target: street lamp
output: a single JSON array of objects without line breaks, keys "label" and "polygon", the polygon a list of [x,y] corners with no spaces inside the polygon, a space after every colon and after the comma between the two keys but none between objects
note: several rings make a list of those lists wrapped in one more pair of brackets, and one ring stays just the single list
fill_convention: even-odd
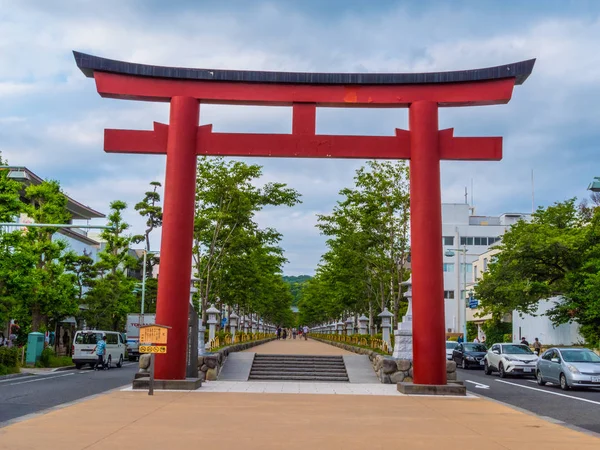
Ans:
[{"label": "street lamp", "polygon": [[594,177],[594,181],[591,182],[593,183],[590,183],[587,189],[593,192],[600,192],[600,177]]},{"label": "street lamp", "polygon": [[[460,330],[461,315],[465,314],[463,319],[462,317],[462,324],[464,341],[467,341],[466,309],[467,268],[467,248],[457,248],[455,249],[448,249],[444,252],[446,257],[452,257],[457,256],[456,262],[457,266],[457,324],[456,329]],[[460,280],[460,270],[461,270],[459,253],[463,254],[464,265],[463,276],[463,288],[461,291]],[[460,307],[461,299],[461,293],[464,289],[465,295],[464,301],[465,303],[464,308]]]}]

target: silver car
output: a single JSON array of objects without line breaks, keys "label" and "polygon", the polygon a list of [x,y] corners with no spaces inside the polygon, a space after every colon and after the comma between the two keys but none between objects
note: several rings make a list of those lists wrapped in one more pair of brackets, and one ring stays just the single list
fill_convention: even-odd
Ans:
[{"label": "silver car", "polygon": [[561,389],[567,390],[573,387],[596,387],[600,388],[600,357],[590,350],[582,348],[550,348],[540,357],[537,363],[536,372],[537,383],[542,386],[549,382],[560,385]]}]

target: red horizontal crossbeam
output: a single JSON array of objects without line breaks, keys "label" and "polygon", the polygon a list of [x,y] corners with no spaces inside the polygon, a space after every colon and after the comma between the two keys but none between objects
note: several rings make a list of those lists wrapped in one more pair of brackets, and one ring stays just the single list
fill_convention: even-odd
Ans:
[{"label": "red horizontal crossbeam", "polygon": [[[198,127],[196,146],[197,155],[263,157],[349,158],[370,159],[411,159],[410,131],[396,129],[396,136],[357,136],[335,135],[226,133],[212,133],[212,124]],[[168,125],[155,123],[153,131],[121,130],[109,129],[105,130],[105,152],[125,153],[166,154],[168,131]],[[455,160],[500,160],[502,156],[502,137],[454,138],[452,129],[440,131],[440,159]]]},{"label": "red horizontal crossbeam", "polygon": [[294,103],[312,103],[318,106],[335,107],[408,107],[411,103],[419,101],[434,101],[440,106],[466,106],[500,104],[510,101],[516,78],[458,83],[388,85],[366,85],[362,86],[252,83],[224,82],[166,79],[126,75],[103,72],[94,72],[98,92],[102,97],[151,101],[168,101],[175,96],[183,96],[195,98],[204,103],[247,105],[263,105],[290,106]]}]

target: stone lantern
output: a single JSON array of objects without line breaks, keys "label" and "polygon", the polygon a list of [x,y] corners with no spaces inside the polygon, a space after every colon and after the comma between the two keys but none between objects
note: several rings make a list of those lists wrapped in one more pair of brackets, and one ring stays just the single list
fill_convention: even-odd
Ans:
[{"label": "stone lantern", "polygon": [[343,334],[344,324],[345,326],[344,322],[341,321],[336,324],[337,332],[337,334],[341,335]]},{"label": "stone lantern", "polygon": [[258,318],[251,314],[250,318],[251,320],[251,329],[253,334],[257,333],[258,327]]},{"label": "stone lantern", "polygon": [[262,333],[264,332],[264,321],[265,320],[261,319],[259,321],[259,332]]},{"label": "stone lantern", "polygon": [[232,338],[235,339],[235,336],[238,325],[239,316],[233,311],[229,318],[230,325],[230,329],[232,334]]},{"label": "stone lantern", "polygon": [[364,315],[362,315],[358,318],[359,326],[359,334],[364,335],[368,334],[367,331],[368,323],[369,319]]},{"label": "stone lantern", "polygon": [[248,333],[249,321],[248,316],[244,315],[242,319],[243,325],[243,331],[246,335]]},{"label": "stone lantern", "polygon": [[221,312],[216,308],[215,308],[214,304],[211,304],[211,307],[207,310],[208,318],[207,322],[209,326],[209,343],[215,338],[216,330],[216,326],[219,322],[218,317],[217,317]]},{"label": "stone lantern", "polygon": [[331,334],[335,334],[336,332],[336,324],[335,322],[331,322],[328,326],[329,326],[329,333]]},{"label": "stone lantern", "polygon": [[390,336],[391,326],[391,319],[394,315],[388,311],[387,306],[383,312],[378,315],[381,319],[382,336],[384,341],[391,347],[391,340]]},{"label": "stone lantern", "polygon": [[346,334],[349,336],[353,335],[354,321],[352,317],[348,317],[346,321]]},{"label": "stone lantern", "polygon": [[412,276],[405,282],[400,284],[407,286],[407,290],[404,295],[408,301],[408,307],[406,313],[403,317],[402,322],[398,324],[398,328],[395,332],[395,340],[393,356],[394,358],[412,360],[413,358],[412,318]]}]

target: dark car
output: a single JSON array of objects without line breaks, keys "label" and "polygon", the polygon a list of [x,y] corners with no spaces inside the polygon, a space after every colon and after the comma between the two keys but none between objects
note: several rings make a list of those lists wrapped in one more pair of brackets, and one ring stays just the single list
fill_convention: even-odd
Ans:
[{"label": "dark car", "polygon": [[487,348],[484,344],[476,343],[460,343],[453,351],[452,359],[456,362],[457,366],[467,370],[470,367],[483,367],[484,361],[483,359],[487,352]]}]

